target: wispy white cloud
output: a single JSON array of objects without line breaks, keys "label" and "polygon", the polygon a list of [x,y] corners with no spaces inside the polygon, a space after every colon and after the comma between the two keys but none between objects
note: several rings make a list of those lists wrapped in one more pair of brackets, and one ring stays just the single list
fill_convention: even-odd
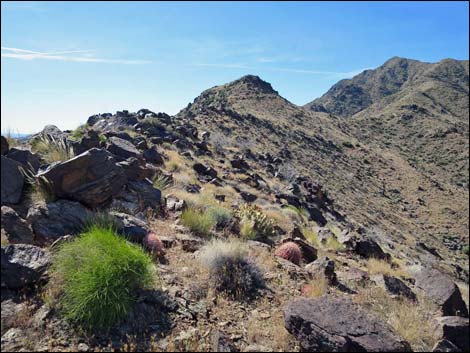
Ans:
[{"label": "wispy white cloud", "polygon": [[[37,60],[35,59],[52,60],[75,62],[109,63],[114,64],[127,64],[132,65],[149,64],[153,61],[145,60],[134,60],[112,59],[98,58],[94,56],[94,50],[55,51],[49,52],[40,52],[24,49],[8,47],[1,47],[2,52],[1,57],[18,59],[23,60]],[[75,55],[77,54],[83,54],[81,55]]]}]

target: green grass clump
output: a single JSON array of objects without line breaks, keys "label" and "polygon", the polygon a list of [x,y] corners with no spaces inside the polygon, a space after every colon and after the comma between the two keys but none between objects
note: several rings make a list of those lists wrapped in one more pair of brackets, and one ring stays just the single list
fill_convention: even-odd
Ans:
[{"label": "green grass clump", "polygon": [[153,187],[161,191],[164,191],[172,186],[173,186],[173,181],[170,177],[160,173],[159,173],[154,176],[153,181]]},{"label": "green grass clump", "polygon": [[183,211],[181,218],[181,222],[185,227],[189,228],[190,231],[199,236],[206,237],[210,235],[211,229],[215,226],[215,222],[213,217],[206,211],[200,210],[196,208],[190,207]]},{"label": "green grass clump", "polygon": [[154,268],[150,257],[139,247],[126,241],[109,228],[95,227],[90,228],[73,241],[62,244],[54,255],[50,286],[60,286],[62,293],[59,299],[59,309],[65,318],[87,330],[107,330],[124,318],[131,309],[136,300],[136,290],[148,287],[154,282]]}]

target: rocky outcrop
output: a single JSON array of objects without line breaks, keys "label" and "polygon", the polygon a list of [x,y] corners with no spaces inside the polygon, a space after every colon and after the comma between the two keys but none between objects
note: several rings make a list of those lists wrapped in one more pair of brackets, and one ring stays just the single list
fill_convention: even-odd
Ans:
[{"label": "rocky outcrop", "polygon": [[111,212],[110,214],[114,216],[117,222],[118,226],[117,232],[124,237],[130,241],[141,244],[143,243],[144,239],[149,232],[149,229],[146,223],[138,218],[124,213],[118,212]]},{"label": "rocky outcrop", "polygon": [[440,308],[444,316],[457,316],[468,317],[468,310],[458,287],[450,278],[450,277],[437,270],[432,268],[428,268],[420,271],[416,276],[416,286],[424,291],[430,299],[436,303]]},{"label": "rocky outcrop", "polygon": [[20,201],[24,184],[24,179],[23,175],[20,171],[18,163],[2,155],[1,158],[1,204],[16,204]]},{"label": "rocky outcrop", "polygon": [[409,344],[402,339],[380,319],[354,304],[349,299],[324,296],[316,299],[299,298],[288,303],[283,309],[286,329],[298,340],[302,350],[311,352],[322,351],[363,352],[400,352],[411,351]]},{"label": "rocky outcrop", "polygon": [[27,219],[30,223],[35,235],[49,242],[52,242],[63,236],[77,234],[81,229],[84,223],[91,214],[84,206],[77,202],[66,200],[57,200],[59,201],[42,204],[36,204],[28,210]]},{"label": "rocky outcrop", "polygon": [[126,182],[126,176],[124,170],[116,165],[113,155],[104,150],[94,148],[69,160],[52,166],[45,171],[38,174],[38,176],[43,176],[51,183],[53,191],[57,197],[78,201],[90,207],[95,207],[109,200],[110,198],[119,193]]},{"label": "rocky outcrop", "polygon": [[469,334],[470,330],[469,323],[469,319],[457,316],[446,316],[444,317],[436,318],[434,323],[435,327],[435,331],[434,333],[436,338],[442,340],[446,340],[450,342],[459,348],[463,352],[467,351],[468,352],[470,348],[469,343]]},{"label": "rocky outcrop", "polygon": [[13,245],[9,245],[1,248],[1,286],[10,289],[18,289],[38,283],[50,263],[50,254],[45,250],[35,246],[26,244],[17,244]]},{"label": "rocky outcrop", "polygon": [[156,165],[160,165],[164,163],[163,157],[162,156],[157,150],[155,146],[150,147],[152,148],[147,149],[143,152],[143,156],[146,161],[150,163],[152,163]]},{"label": "rocky outcrop", "polygon": [[402,281],[396,277],[380,274],[371,277],[370,279],[378,285],[384,289],[392,295],[402,296],[410,300],[415,301],[417,300],[415,293]]},{"label": "rocky outcrop", "polygon": [[118,137],[112,136],[108,140],[107,150],[115,155],[119,158],[123,160],[132,157],[141,158],[141,154],[139,150],[130,142]]},{"label": "rocky outcrop", "polygon": [[322,276],[327,279],[328,283],[331,285],[337,284],[337,279],[335,271],[335,262],[327,257],[322,257],[310,263],[305,266],[305,270],[314,277],[318,276]]},{"label": "rocky outcrop", "polygon": [[33,233],[28,223],[22,218],[18,215],[16,211],[11,208],[7,206],[1,206],[1,222],[2,230],[4,231],[9,243],[9,244],[24,243],[32,243],[33,239]]}]

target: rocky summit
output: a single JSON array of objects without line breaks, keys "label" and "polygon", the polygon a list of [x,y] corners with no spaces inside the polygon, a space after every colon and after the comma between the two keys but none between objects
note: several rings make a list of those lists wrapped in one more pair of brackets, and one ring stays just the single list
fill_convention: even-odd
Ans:
[{"label": "rocky summit", "polygon": [[102,112],[83,118],[84,124],[70,132],[48,124],[42,131],[21,140],[2,136],[1,141],[1,339],[2,351],[218,351],[222,352],[289,351],[393,352],[416,351],[468,351],[469,253],[469,62],[449,59],[433,63],[395,57],[380,66],[335,84],[325,95],[301,107],[282,97],[270,84],[254,74],[205,90],[175,116],[150,110]]}]

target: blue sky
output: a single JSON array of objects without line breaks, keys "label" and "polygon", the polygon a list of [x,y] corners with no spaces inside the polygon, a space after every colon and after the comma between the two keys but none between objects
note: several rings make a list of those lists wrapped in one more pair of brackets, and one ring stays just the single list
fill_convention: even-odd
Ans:
[{"label": "blue sky", "polygon": [[205,89],[234,80],[246,74],[256,74],[272,84],[280,94],[294,103],[302,105],[323,94],[338,80],[350,77],[367,68],[377,67],[394,55],[432,62],[447,58],[468,59],[469,11],[467,2],[328,3],[324,2],[174,2],[1,2],[1,114],[2,132],[8,129],[25,133],[38,131],[46,124],[55,124],[63,129],[73,129],[95,113],[127,109],[135,111],[143,107],[174,114],[184,107]]}]

